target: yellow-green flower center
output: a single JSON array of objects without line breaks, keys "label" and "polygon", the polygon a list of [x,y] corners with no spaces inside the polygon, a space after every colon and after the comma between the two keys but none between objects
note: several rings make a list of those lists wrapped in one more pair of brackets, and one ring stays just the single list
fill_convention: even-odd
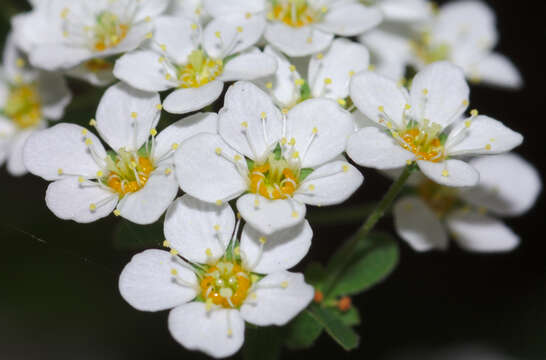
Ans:
[{"label": "yellow-green flower center", "polygon": [[96,22],[95,26],[85,29],[93,32],[93,49],[96,51],[101,52],[118,45],[127,35],[130,29],[130,25],[123,23],[116,14],[109,11],[102,11],[96,18]]},{"label": "yellow-green flower center", "polygon": [[302,27],[317,22],[327,10],[327,8],[323,7],[319,9],[314,8],[310,6],[307,0],[272,0],[270,10],[267,14],[267,18],[271,21],[278,21],[292,27]]},{"label": "yellow-green flower center", "polygon": [[129,193],[139,191],[146,183],[155,167],[152,160],[147,156],[139,156],[124,149],[120,149],[115,157],[107,156],[106,160],[106,169],[109,173],[106,174],[98,173],[99,181],[110,188],[114,191],[119,194],[120,198]]},{"label": "yellow-green flower center", "polygon": [[425,64],[429,64],[435,62],[449,59],[451,51],[450,46],[444,43],[435,43],[431,41],[431,34],[424,32],[418,40],[410,42],[411,48],[416,56]]},{"label": "yellow-green flower center", "polygon": [[201,296],[207,304],[214,304],[226,308],[236,308],[240,307],[249,294],[248,293],[255,279],[255,275],[253,275],[238,263],[238,261],[230,261],[223,259],[208,268],[202,277],[200,282]]},{"label": "yellow-green flower center", "polygon": [[271,200],[280,199],[284,199],[292,196],[299,186],[300,168],[283,158],[277,159],[274,154],[271,154],[266,162],[259,164],[255,164],[249,171],[249,191],[261,195],[266,198]]},{"label": "yellow-green flower center", "polygon": [[188,61],[186,65],[180,66],[177,71],[178,79],[182,88],[194,88],[202,86],[216,79],[223,71],[223,61],[219,59],[213,59],[207,56],[203,50],[194,50],[188,57]]},{"label": "yellow-green flower center", "polygon": [[12,120],[19,128],[25,129],[37,125],[42,118],[42,109],[40,96],[36,84],[26,84],[22,85],[18,85],[10,89],[5,106],[3,110],[6,116]]},{"label": "yellow-green flower center", "polygon": [[423,200],[439,217],[443,217],[450,212],[461,205],[458,196],[458,192],[457,188],[443,186],[429,180],[425,180],[418,186],[417,191],[419,195]]}]

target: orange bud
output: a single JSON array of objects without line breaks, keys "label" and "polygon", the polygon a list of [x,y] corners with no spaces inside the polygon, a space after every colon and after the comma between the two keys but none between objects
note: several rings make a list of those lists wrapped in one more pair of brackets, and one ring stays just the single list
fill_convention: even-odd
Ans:
[{"label": "orange bud", "polygon": [[340,311],[344,312],[348,311],[351,307],[352,303],[351,298],[347,296],[345,296],[338,300],[337,306]]}]

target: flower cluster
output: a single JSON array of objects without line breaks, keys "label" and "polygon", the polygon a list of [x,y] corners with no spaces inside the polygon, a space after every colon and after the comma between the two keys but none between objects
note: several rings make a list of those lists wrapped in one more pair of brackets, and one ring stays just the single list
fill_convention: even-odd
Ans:
[{"label": "flower cluster", "polygon": [[[478,0],[452,3],[436,9],[426,0],[189,0],[32,0],[32,11],[14,16],[0,71],[0,162],[7,160],[8,171],[15,176],[29,172],[50,182],[45,195],[46,206],[59,218],[87,224],[112,214],[139,225],[163,222],[163,249],[148,249],[134,256],[122,271],[118,285],[123,298],[138,311],[171,310],[167,323],[173,338],[185,347],[218,358],[235,354],[244,343],[245,322],[257,326],[285,326],[313,302],[347,312],[353,291],[331,292],[353,260],[359,237],[367,239],[376,221],[384,214],[407,181],[407,193],[393,204],[395,231],[417,251],[447,248],[448,232],[461,247],[471,251],[494,252],[511,250],[519,244],[519,237],[488,212],[501,216],[517,216],[531,208],[542,186],[535,169],[512,150],[522,143],[524,137],[491,117],[470,109],[470,89],[466,79],[515,88],[523,84],[517,69],[504,57],[491,51],[497,40],[494,14]],[[357,165],[382,170],[397,179],[388,194],[344,249],[332,272],[329,287],[287,270],[299,264],[310,249],[313,232],[306,218],[307,205],[320,207],[341,204],[363,186],[364,178]],[[65,122],[48,127],[48,122],[61,120],[72,97],[64,76],[107,88],[87,125]],[[161,119],[162,113],[191,114],[171,123]]]}]

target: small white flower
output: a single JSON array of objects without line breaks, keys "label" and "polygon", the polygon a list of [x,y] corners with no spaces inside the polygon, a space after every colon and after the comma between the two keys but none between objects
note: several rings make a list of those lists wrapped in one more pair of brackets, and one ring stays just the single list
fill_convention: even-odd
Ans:
[{"label": "small white flower", "polygon": [[[29,53],[30,62],[36,67],[48,70],[70,69],[79,66],[95,59],[103,59],[135,49],[144,41],[153,29],[153,19],[166,10],[170,0],[96,0],[92,1],[82,0],[46,0],[36,3],[31,12],[18,17],[13,21],[18,44]],[[82,74],[87,68],[82,67],[74,71],[82,77],[89,77],[93,79],[94,64],[90,64],[89,74]]]},{"label": "small white flower", "polygon": [[431,15],[433,6],[431,1],[426,0],[359,0],[366,4],[370,4],[377,6],[383,14],[385,21],[391,22],[410,23],[423,21],[428,19]]},{"label": "small white flower", "polygon": [[0,68],[0,166],[7,160],[7,171],[14,176],[20,176],[27,172],[23,162],[23,147],[29,136],[37,130],[45,128],[48,120],[58,120],[62,118],[66,106],[70,103],[72,96],[63,78],[60,74],[49,73],[32,68],[28,65],[26,56],[16,48],[11,33],[7,38],[3,56],[3,64]]},{"label": "small white flower", "polygon": [[368,7],[353,1],[339,0],[265,0],[251,1],[229,0],[204,0],[205,7],[212,17],[226,21],[235,17],[256,18],[267,19],[264,36],[268,42],[289,56],[298,57],[310,55],[325,50],[331,43],[335,35],[344,36],[354,36],[362,33],[378,25],[382,20],[381,12],[377,9]]},{"label": "small white flower", "polygon": [[209,17],[204,8],[203,4],[203,0],[172,0],[170,6],[165,13],[167,15],[172,15],[178,17],[184,17],[189,18],[197,22],[202,24],[209,20]]},{"label": "small white flower", "polygon": [[245,41],[241,34],[246,30],[241,28],[232,32],[230,26],[221,30],[209,24],[201,34],[200,26],[188,19],[173,17],[162,17],[157,20],[153,48],[139,50],[126,54],[117,61],[114,71],[116,77],[141,90],[156,91],[175,89],[165,100],[163,104],[166,111],[179,114],[198,110],[212,103],[221,95],[224,81],[249,80],[269,75],[275,72],[277,65],[273,58],[260,52],[257,48],[252,48],[242,53],[239,52],[253,44]]},{"label": "small white flower", "polygon": [[361,184],[364,179],[358,170],[346,162],[341,155],[345,148],[348,136],[354,131],[351,114],[342,109],[333,101],[325,99],[310,99],[295,106],[285,116],[277,109],[268,95],[251,83],[239,81],[226,92],[224,107],[219,114],[219,135],[201,134],[183,142],[184,151],[175,154],[177,176],[182,190],[201,200],[220,204],[238,197],[237,208],[245,220],[260,231],[267,234],[298,224],[305,218],[306,209],[305,204],[316,205],[330,205],[344,202]]},{"label": "small white flower", "polygon": [[427,251],[433,249],[445,249],[448,245],[448,231],[459,246],[468,251],[489,252],[510,251],[519,244],[519,237],[501,221],[492,216],[487,215],[487,212],[497,216],[515,216],[523,214],[531,208],[541,190],[541,179],[536,169],[518,155],[509,153],[495,156],[476,158],[469,163],[480,172],[480,183],[477,187],[460,189],[445,187],[436,184],[422,177],[411,179],[417,194],[401,198],[394,206],[395,227],[399,235],[418,251]]},{"label": "small white flower", "polygon": [[171,309],[168,320],[169,330],[176,341],[191,350],[198,350],[216,358],[226,357],[238,352],[244,341],[245,321],[258,326],[285,325],[309,304],[314,294],[313,288],[304,282],[303,275],[285,271],[298,263],[305,255],[310,247],[312,232],[307,222],[267,238],[245,224],[239,239],[240,221],[235,222],[235,215],[228,204],[218,206],[202,202],[185,194],[173,203],[167,213],[164,229],[166,240],[164,245],[172,249],[170,253],[162,250],[148,250],[136,255],[120,274],[119,287],[122,297],[135,308],[142,311],[158,311]]},{"label": "small white flower", "polygon": [[423,173],[432,180],[445,186],[473,186],[478,183],[479,175],[476,170],[465,162],[456,158],[461,156],[496,154],[506,152],[521,144],[523,137],[492,118],[478,114],[477,110],[472,110],[470,118],[460,119],[469,105],[469,89],[462,71],[458,67],[446,62],[438,62],[427,66],[414,77],[409,93],[395,82],[372,72],[364,72],[355,76],[351,84],[351,97],[358,109],[375,122],[383,126],[384,131],[376,127],[365,127],[351,137],[348,143],[347,154],[360,165],[379,169],[398,168],[415,161]]},{"label": "small white flower", "polygon": [[159,94],[142,92],[121,83],[108,89],[100,102],[95,120],[91,120],[91,124],[113,151],[107,152],[97,137],[85,128],[72,124],[60,124],[29,137],[24,149],[24,162],[30,172],[52,182],[46,191],[46,204],[55,215],[62,219],[69,219],[83,223],[91,222],[106,216],[111,212],[139,224],[153,223],[161,216],[176,196],[178,188],[173,169],[172,155],[182,140],[201,132],[215,132],[217,127],[216,114],[198,114],[174,123],[158,134],[155,129],[161,110]]}]

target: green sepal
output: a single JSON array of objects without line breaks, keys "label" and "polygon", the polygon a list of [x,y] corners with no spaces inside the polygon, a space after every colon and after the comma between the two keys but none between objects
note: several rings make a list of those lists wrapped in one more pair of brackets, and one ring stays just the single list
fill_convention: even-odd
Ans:
[{"label": "green sepal", "polygon": [[254,160],[253,160],[249,158],[245,157],[245,158],[247,165],[249,171],[252,171],[255,165],[255,164]]},{"label": "green sepal", "polygon": [[301,182],[305,180],[314,170],[315,169],[309,168],[302,168],[300,171],[299,178],[299,182]]},{"label": "green sepal", "polygon": [[278,142],[275,148],[274,147],[273,153],[275,160],[280,160],[282,156],[282,151],[281,147],[279,143]]},{"label": "green sepal", "polygon": [[309,85],[307,81],[306,80],[300,88],[300,101],[303,101],[308,99],[311,98],[311,90]]}]

